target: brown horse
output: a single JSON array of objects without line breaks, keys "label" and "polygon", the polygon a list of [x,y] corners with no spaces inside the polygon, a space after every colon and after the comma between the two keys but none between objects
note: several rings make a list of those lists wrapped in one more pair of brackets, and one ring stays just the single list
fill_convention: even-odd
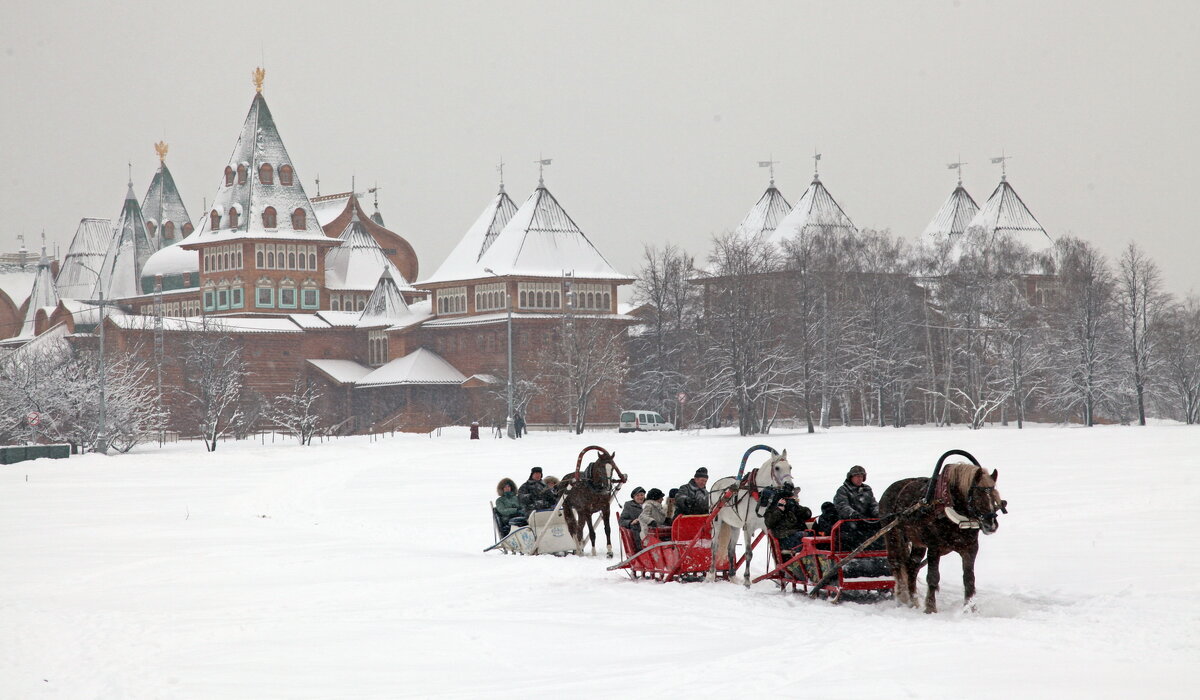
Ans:
[{"label": "brown horse", "polygon": [[[566,490],[563,505],[567,527],[577,545],[576,554],[583,556],[583,529],[586,524],[592,549],[592,556],[596,555],[596,534],[592,519],[593,513],[602,513],[607,546],[607,558],[613,558],[611,535],[611,505],[614,495],[626,479],[615,464],[615,453],[610,454],[599,446],[591,446],[582,450],[577,460],[576,471],[564,477],[558,488],[560,493]],[[584,454],[594,449],[599,453],[597,458],[584,469],[580,469]]]},{"label": "brown horse", "polygon": [[[913,513],[902,517],[901,522],[886,534],[888,558],[896,583],[896,595],[901,604],[916,607],[916,580],[923,558],[927,557],[928,572],[925,613],[936,613],[936,593],[940,583],[939,558],[956,551],[963,561],[964,605],[968,605],[976,592],[974,567],[979,545],[979,533],[992,534],[999,528],[998,512],[1007,513],[1006,503],[995,489],[998,471],[988,474],[970,454],[954,449],[941,457],[931,478],[910,478],[901,480],[888,487],[879,503],[881,516],[897,514],[920,502],[924,504]],[[967,457],[973,463],[959,463],[942,466],[947,457],[955,454]]]}]

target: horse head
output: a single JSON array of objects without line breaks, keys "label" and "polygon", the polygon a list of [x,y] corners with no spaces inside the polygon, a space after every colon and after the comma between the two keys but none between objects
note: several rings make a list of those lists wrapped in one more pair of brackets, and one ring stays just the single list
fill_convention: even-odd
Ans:
[{"label": "horse head", "polygon": [[786,485],[793,485],[792,472],[792,467],[787,460],[787,449],[778,455],[772,454],[757,471],[756,485],[760,487],[780,487]]},{"label": "horse head", "polygon": [[981,468],[976,468],[976,474],[966,494],[966,513],[968,517],[978,520],[980,524],[980,529],[986,536],[994,533],[999,527],[998,517],[999,513],[1007,513],[1007,503],[1000,495],[996,488],[996,483],[998,476],[998,469],[989,474]]}]

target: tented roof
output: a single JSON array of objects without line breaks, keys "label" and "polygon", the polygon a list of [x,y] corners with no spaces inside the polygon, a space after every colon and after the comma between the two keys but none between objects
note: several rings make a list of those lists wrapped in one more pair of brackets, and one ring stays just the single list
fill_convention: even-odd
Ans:
[{"label": "tented roof", "polygon": [[189,244],[197,240],[198,233],[194,232],[174,245],[170,245],[159,250],[149,257],[143,268],[142,275],[143,279],[152,278],[156,275],[172,276],[187,273],[196,273],[195,285],[199,284],[198,274],[200,267],[199,251],[192,249],[186,249],[179,244]]},{"label": "tented roof", "polygon": [[343,244],[329,250],[325,255],[325,286],[332,290],[369,291],[375,289],[382,275],[387,272],[396,283],[407,289],[411,287],[395,265],[384,253],[382,249],[368,231],[355,210],[348,225],[339,237]]},{"label": "tented roof", "polygon": [[[143,267],[152,252],[146,233],[145,225],[140,206],[137,201],[130,182],[122,211],[117,220],[105,257],[99,270],[100,274],[96,284],[96,292],[103,292],[107,299],[126,298],[141,295],[140,278]],[[88,298],[99,298],[94,295]]]},{"label": "tented roof", "polygon": [[354,384],[359,380],[371,373],[372,369],[353,360],[337,359],[308,359],[307,362],[339,384]]},{"label": "tented roof", "polygon": [[429,283],[470,279],[487,275],[479,265],[479,261],[511,219],[518,209],[502,187],[435,273],[424,282]]},{"label": "tented roof", "polygon": [[[172,176],[164,161],[160,160],[160,165],[154,176],[141,205],[144,218],[155,225],[154,235],[150,237],[150,243],[156,250],[176,243],[185,236],[184,228],[192,223]],[[173,238],[165,240],[161,237],[166,222],[172,222],[174,230]]]},{"label": "tented roof", "polygon": [[1053,246],[1054,241],[1036,219],[1003,175],[1000,182],[987,201],[968,225],[968,232],[973,236],[982,236],[985,242],[991,242],[999,235],[1009,235],[1029,246],[1035,251],[1043,251]]},{"label": "tented roof", "polygon": [[785,241],[798,236],[805,236],[819,233],[856,234],[857,230],[853,223],[830,194],[818,177],[814,176],[813,181],[789,213],[779,223],[769,240],[780,245]]},{"label": "tented roof", "polygon": [[[220,230],[212,231],[210,216],[203,216],[196,243],[216,242],[249,238],[328,241],[301,183],[300,177],[284,145],[272,115],[262,94],[256,93],[227,165],[234,173],[233,184],[227,186],[224,172],[211,208],[220,214]],[[267,207],[275,208],[277,228],[264,229],[262,214]],[[292,230],[292,214],[297,208],[305,211],[305,226],[303,230]],[[280,185],[279,171],[284,164],[293,167],[292,185]],[[272,184],[263,184],[258,176],[262,164],[270,164],[272,168]],[[236,229],[229,228],[231,208],[238,210],[238,225]],[[237,173],[240,165],[247,170],[246,182],[240,185]]]},{"label": "tented roof", "polygon": [[965,232],[969,224],[980,208],[960,183],[949,196],[926,228],[924,234],[941,240],[953,236],[959,236]]},{"label": "tented roof", "polygon": [[100,270],[114,233],[113,220],[98,218],[84,218],[80,222],[61,267],[56,281],[61,298],[92,299],[96,289],[97,275],[95,271]]},{"label": "tented roof", "polygon": [[19,336],[24,337],[31,337],[35,335],[35,320],[38,309],[56,306],[60,299],[51,269],[51,265],[43,250],[42,255],[36,273]]},{"label": "tented roof", "polygon": [[368,300],[360,316],[359,327],[389,326],[404,322],[412,314],[388,268],[384,270],[374,290]]},{"label": "tented roof", "polygon": [[462,279],[480,279],[492,276],[483,270],[490,267],[497,275],[560,278],[565,273],[572,273],[576,279],[630,280],[634,278],[616,271],[599,252],[544,185],[540,185],[515,213],[474,265],[463,264],[454,271]]},{"label": "tented roof", "polygon": [[[14,306],[19,308],[31,293],[37,274],[37,267],[19,268],[15,267],[9,268],[0,268],[0,290],[5,293]],[[10,330],[0,328],[0,335],[9,335],[3,331]]]},{"label": "tented roof", "polygon": [[749,237],[760,235],[770,236],[777,228],[779,224],[787,215],[791,211],[792,207],[772,182],[754,206],[750,210],[735,230],[739,235]]},{"label": "tented roof", "polygon": [[466,380],[465,376],[436,353],[422,347],[403,357],[393,360],[378,368],[356,382],[358,387],[371,387],[403,385],[460,384]]}]

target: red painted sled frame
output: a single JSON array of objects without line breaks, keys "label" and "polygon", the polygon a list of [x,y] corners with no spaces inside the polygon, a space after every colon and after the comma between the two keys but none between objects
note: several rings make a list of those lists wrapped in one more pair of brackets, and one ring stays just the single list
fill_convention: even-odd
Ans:
[{"label": "red painted sled frame", "polygon": [[[781,592],[785,592],[790,585],[794,592],[797,588],[806,593],[834,566],[847,557],[851,550],[833,548],[834,541],[840,543],[841,524],[855,520],[845,520],[836,522],[829,536],[806,537],[801,540],[801,548],[790,558],[784,561],[778,540],[773,535],[769,536],[771,558],[775,565],[769,572],[753,579],[753,583],[765,580],[772,580],[780,586]],[[893,591],[896,583],[892,577],[864,578],[847,579],[842,568],[836,579],[821,590],[832,601],[836,602],[844,591]],[[817,578],[809,581],[800,560],[806,556],[812,556],[817,568]],[[882,558],[886,560],[887,550],[868,550],[859,554],[857,558]],[[799,571],[791,570],[794,564]]]}]

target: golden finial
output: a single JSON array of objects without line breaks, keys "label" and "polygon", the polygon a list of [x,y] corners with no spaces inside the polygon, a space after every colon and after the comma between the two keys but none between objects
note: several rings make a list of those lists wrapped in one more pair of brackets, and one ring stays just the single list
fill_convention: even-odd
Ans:
[{"label": "golden finial", "polygon": [[160,160],[160,162],[164,162],[169,148],[167,143],[165,141],[161,141],[154,144],[155,150]]},{"label": "golden finial", "polygon": [[266,70],[258,66],[253,73],[253,80],[257,92],[261,93]]}]

